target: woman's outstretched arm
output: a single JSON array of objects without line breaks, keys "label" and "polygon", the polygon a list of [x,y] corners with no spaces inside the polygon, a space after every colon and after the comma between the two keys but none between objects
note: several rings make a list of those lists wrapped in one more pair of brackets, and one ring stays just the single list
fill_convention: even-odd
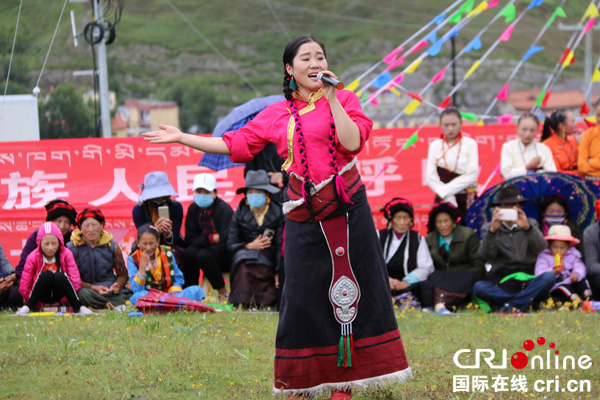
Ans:
[{"label": "woman's outstretched arm", "polygon": [[207,153],[230,155],[232,154],[222,138],[216,137],[204,137],[186,134],[181,132],[178,128],[166,125],[159,125],[160,130],[142,133],[143,139],[152,143],[179,143]]}]

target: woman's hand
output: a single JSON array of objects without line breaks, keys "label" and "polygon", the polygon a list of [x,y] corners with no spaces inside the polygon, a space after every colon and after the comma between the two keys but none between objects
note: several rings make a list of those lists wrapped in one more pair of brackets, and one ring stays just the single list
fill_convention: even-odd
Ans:
[{"label": "woman's hand", "polygon": [[144,140],[149,141],[152,143],[170,143],[179,142],[184,135],[179,129],[173,126],[165,125],[159,125],[160,131],[153,131],[142,133],[142,136],[144,136]]},{"label": "woman's hand", "polygon": [[[326,85],[322,80],[318,80],[322,88],[323,94],[326,99],[329,103],[336,102],[338,101],[336,93],[337,89],[334,87],[330,85]],[[338,78],[335,74],[330,71],[326,70],[322,71],[321,72],[325,75],[326,75],[335,79],[339,79]]]},{"label": "woman's hand", "polygon": [[403,281],[393,278],[389,277],[390,289],[394,291],[398,291],[403,290],[409,287],[409,285],[407,282]]},{"label": "woman's hand", "polygon": [[574,273],[570,276],[570,280],[573,282],[577,282],[579,279],[579,278],[578,274]]},{"label": "woman's hand", "polygon": [[163,234],[167,234],[167,232],[171,232],[172,230],[172,222],[170,219],[166,218],[160,218],[156,221],[155,226],[159,232],[159,233]]},{"label": "woman's hand", "polygon": [[116,294],[118,294],[119,293],[121,288],[117,282],[114,282],[110,287],[108,290],[113,293]]},{"label": "woman's hand", "polygon": [[101,285],[93,285],[92,284],[91,289],[103,296],[108,296],[110,291],[109,290],[109,289]]},{"label": "woman's hand", "polygon": [[148,265],[149,262],[154,254],[153,255],[152,251],[147,250],[143,252],[142,252],[139,265],[138,272],[141,272],[141,275],[145,276],[146,274],[146,269]]},{"label": "woman's hand", "polygon": [[267,238],[262,235],[259,235],[255,240],[251,242],[246,244],[245,246],[247,249],[251,249],[262,250],[271,246],[271,241]]},{"label": "woman's hand", "polygon": [[280,281],[279,274],[277,273],[275,273],[275,288],[279,289],[280,285]]},{"label": "woman's hand", "polygon": [[531,161],[525,166],[526,170],[532,170],[537,169],[541,161],[541,157],[537,156],[536,156],[531,159]]}]

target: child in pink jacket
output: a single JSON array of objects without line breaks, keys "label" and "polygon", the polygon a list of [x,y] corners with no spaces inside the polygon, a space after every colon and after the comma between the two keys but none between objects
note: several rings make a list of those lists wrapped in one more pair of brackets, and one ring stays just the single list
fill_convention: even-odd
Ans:
[{"label": "child in pink jacket", "polygon": [[550,295],[554,298],[561,301],[573,301],[591,296],[591,292],[590,287],[586,279],[586,268],[581,254],[574,246],[578,244],[579,240],[571,235],[570,227],[563,225],[553,225],[548,232],[548,236],[545,237],[548,243],[548,248],[542,251],[538,256],[535,268],[535,275],[538,276],[546,272],[553,272],[557,277],[557,282],[550,291]]},{"label": "child in pink jacket", "polygon": [[81,305],[76,293],[81,287],[81,281],[79,271],[71,251],[64,245],[63,236],[59,228],[53,222],[44,222],[38,230],[37,239],[37,248],[28,255],[20,282],[19,291],[26,303],[16,314],[23,315],[27,314],[32,310],[39,309],[43,303],[55,303],[66,299],[73,308],[74,312],[81,314],[89,314],[93,312]]}]

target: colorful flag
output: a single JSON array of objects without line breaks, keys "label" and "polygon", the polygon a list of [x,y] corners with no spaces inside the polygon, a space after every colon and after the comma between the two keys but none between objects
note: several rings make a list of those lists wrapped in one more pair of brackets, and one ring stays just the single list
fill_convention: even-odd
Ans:
[{"label": "colorful flag", "polygon": [[591,112],[590,108],[584,100],[584,102],[580,110],[580,115],[584,116],[585,115],[589,114],[590,110]]},{"label": "colorful flag", "polygon": [[447,96],[438,106],[439,108],[446,109],[450,104],[451,100],[452,100],[450,96]]},{"label": "colorful flag", "polygon": [[405,149],[413,145],[418,139],[418,132],[415,132],[408,140],[403,146],[402,149]]},{"label": "colorful flag", "polygon": [[475,15],[487,9],[488,8],[488,4],[487,1],[482,1],[478,6],[469,13],[467,14],[466,18],[470,18]]},{"label": "colorful flag", "polygon": [[600,16],[600,15],[595,4],[590,4],[587,9],[583,16],[583,19],[588,18],[595,18],[599,16]]},{"label": "colorful flag", "polygon": [[567,17],[565,12],[563,8],[562,7],[558,7],[554,12],[546,24],[547,27],[550,27],[554,22],[556,18],[556,17],[560,17],[565,18]]},{"label": "colorful flag", "polygon": [[499,16],[505,17],[505,23],[509,23],[515,20],[516,18],[516,9],[515,5],[512,3],[506,6],[499,14]]},{"label": "colorful flag", "polygon": [[411,64],[410,64],[404,72],[409,74],[414,72],[418,67],[421,64],[422,60],[421,58],[420,58],[416,60]]},{"label": "colorful flag", "polygon": [[421,103],[420,101],[416,100],[412,100],[406,107],[403,112],[407,115],[412,115],[417,108],[418,108]]},{"label": "colorful flag", "polygon": [[498,40],[499,41],[506,41],[510,40],[510,38],[514,29],[514,24],[513,26],[512,24],[508,26],[504,32],[500,37]]},{"label": "colorful flag", "polygon": [[596,82],[600,81],[600,70],[597,68],[593,71],[592,82]]},{"label": "colorful flag", "polygon": [[464,77],[466,79],[468,79],[475,71],[480,65],[481,64],[481,60],[477,60],[471,67],[467,72]]},{"label": "colorful flag", "polygon": [[354,91],[359,87],[360,83],[360,79],[356,79],[344,88],[347,90]]},{"label": "colorful flag", "polygon": [[496,98],[501,101],[505,101],[507,100],[507,96],[509,84],[509,82],[506,82],[498,94]]},{"label": "colorful flag", "polygon": [[[436,83],[444,79],[445,74],[447,69],[445,68],[444,68],[436,74],[432,79],[432,83]],[[600,74],[600,71],[599,72]]]},{"label": "colorful flag", "polygon": [[480,50],[482,46],[481,39],[479,36],[477,36],[464,48],[465,52],[470,52],[473,50]]},{"label": "colorful flag", "polygon": [[392,51],[387,55],[383,58],[383,62],[387,64],[388,64],[392,63],[395,59],[398,53],[403,50],[403,46],[398,46],[397,48]]},{"label": "colorful flag", "polygon": [[545,49],[541,46],[531,46],[523,57],[521,62],[525,62],[532,56],[536,53]]}]

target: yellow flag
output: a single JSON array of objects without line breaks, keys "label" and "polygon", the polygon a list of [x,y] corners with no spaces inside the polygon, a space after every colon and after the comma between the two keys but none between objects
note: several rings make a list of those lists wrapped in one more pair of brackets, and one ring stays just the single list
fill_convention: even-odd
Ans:
[{"label": "yellow flag", "polygon": [[597,120],[595,116],[592,116],[584,119],[587,121],[593,123],[597,123]]},{"label": "yellow flag", "polygon": [[352,91],[354,91],[359,87],[360,83],[360,79],[355,79],[355,80],[345,87],[344,89]]},{"label": "yellow flag", "polygon": [[392,86],[392,87],[387,88],[396,95],[399,96],[401,96],[401,92],[399,92],[397,88]]},{"label": "yellow flag", "polygon": [[360,98],[358,99],[362,98],[362,96],[363,92],[361,91],[360,91],[356,93],[358,98]]},{"label": "yellow flag", "polygon": [[422,103],[415,99],[408,104],[404,110],[404,113],[407,115],[412,115],[413,113],[418,107],[418,106]]},{"label": "yellow flag", "polygon": [[600,80],[600,70],[596,68],[593,73],[592,80],[592,82],[599,82]]},{"label": "yellow flag", "polygon": [[422,58],[421,60],[420,58],[416,60],[411,64],[407,68],[404,72],[409,74],[414,72],[422,62]]},{"label": "yellow flag", "polygon": [[569,53],[565,59],[562,65],[562,67],[563,69],[570,65],[573,58],[574,58],[574,54],[573,50],[570,50]]},{"label": "yellow flag", "polygon": [[600,16],[600,14],[597,9],[597,8],[594,4],[590,4],[585,13],[583,17],[583,19],[590,18],[595,18],[599,16]]},{"label": "yellow flag", "polygon": [[477,126],[484,126],[484,122],[483,118],[480,118],[477,124]]},{"label": "yellow flag", "polygon": [[465,75],[464,78],[467,79],[474,73],[476,69],[480,66],[481,62],[480,60],[479,60],[475,62]]},{"label": "yellow flag", "polygon": [[466,18],[469,18],[487,9],[488,5],[488,2],[486,1],[482,1],[479,5],[468,14],[467,14]]}]

